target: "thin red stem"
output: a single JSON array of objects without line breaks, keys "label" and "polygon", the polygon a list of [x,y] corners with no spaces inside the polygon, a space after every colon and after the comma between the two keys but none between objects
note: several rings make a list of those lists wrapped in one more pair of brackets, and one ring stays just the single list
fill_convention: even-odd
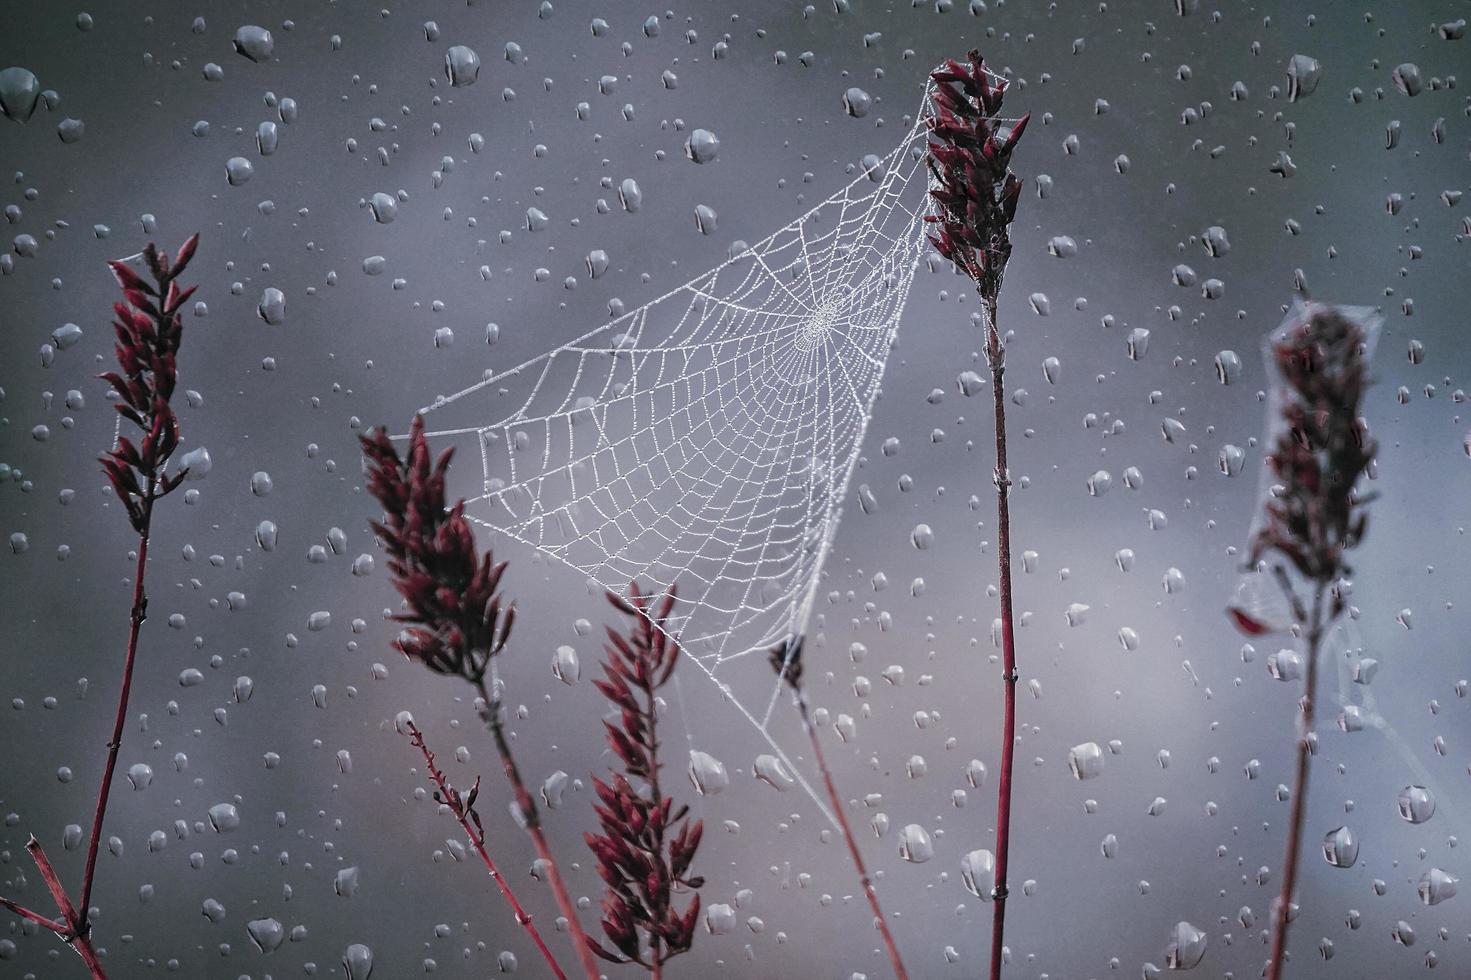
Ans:
[{"label": "thin red stem", "polygon": [[145,576],[151,529],[151,520],[156,488],[154,478],[150,475],[148,489],[143,501],[144,513],[139,539],[128,640],[121,688],[118,699],[112,735],[108,743],[108,756],[96,803],[89,843],[81,896],[79,932],[86,932],[100,841],[126,720],[141,627],[146,618],[147,597],[145,590]]},{"label": "thin red stem", "polygon": [[466,835],[468,841],[480,857],[489,874],[512,909],[517,922],[524,928],[558,980],[566,980],[565,974],[545,943],[532,921],[532,917],[525,911],[485,848],[483,831],[473,824],[467,806],[437,766],[434,755],[428,747],[421,732],[411,722],[408,727],[411,742],[423,755],[431,779],[439,790],[441,798],[448,806]]},{"label": "thin red stem", "polygon": [[66,933],[68,927],[62,922],[48,918],[21,905],[9,899],[0,897],[0,906],[51,931],[61,934]]},{"label": "thin red stem", "polygon": [[804,694],[798,689],[795,693],[800,716],[813,748],[814,756],[836,819],[858,873],[876,924],[881,935],[897,980],[908,980],[908,976],[882,910],[872,881],[851,828],[822,749],[820,739],[811,718]]},{"label": "thin red stem", "polygon": [[1324,586],[1321,582],[1315,592],[1307,641],[1307,665],[1305,675],[1305,692],[1300,704],[1295,772],[1292,791],[1292,805],[1283,865],[1282,887],[1273,916],[1273,935],[1267,976],[1268,980],[1280,980],[1284,974],[1288,927],[1288,914],[1292,895],[1295,890],[1305,817],[1314,724],[1314,701],[1316,696],[1318,657],[1323,628],[1322,609]]},{"label": "thin red stem", "polygon": [[88,934],[83,927],[84,923],[66,892],[55,870],[38,839],[32,834],[26,846],[57,906],[62,915],[62,920],[56,924],[64,925],[64,930],[52,930],[79,955],[87,966],[93,980],[106,980],[106,975]]},{"label": "thin red stem", "polygon": [[995,483],[997,495],[998,558],[1002,637],[1004,698],[997,808],[995,884],[993,891],[993,917],[989,975],[992,980],[1000,980],[1003,958],[1013,774],[1013,763],[1016,723],[1015,712],[1015,690],[1018,677],[1015,649],[1012,596],[1009,496],[1010,485],[1005,426],[1004,351],[996,319],[996,302],[988,299],[987,355],[992,370],[996,456]]},{"label": "thin red stem", "polygon": [[600,972],[562,877],[540,826],[538,811],[521,777],[506,737],[501,716],[501,705],[498,699],[491,699],[483,677],[477,683],[477,688],[485,705],[486,720],[491,730],[507,778],[511,786],[527,832],[533,842],[534,848],[545,867],[549,883],[560,912],[566,920],[574,949],[589,980],[599,980]]}]

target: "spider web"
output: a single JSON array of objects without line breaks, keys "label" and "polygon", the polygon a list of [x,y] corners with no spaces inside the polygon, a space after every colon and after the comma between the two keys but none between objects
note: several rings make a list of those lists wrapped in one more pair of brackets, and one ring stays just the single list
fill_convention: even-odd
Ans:
[{"label": "spider web", "polygon": [[[925,120],[931,102],[929,85],[919,114],[900,143],[884,157],[865,156],[859,176],[828,199],[720,265],[571,341],[422,408],[430,435],[475,440],[483,466],[483,493],[466,500],[466,517],[566,564],[606,589],[622,594],[633,580],[645,591],[679,590],[666,632],[677,635],[686,654],[757,731],[829,820],[832,815],[767,729],[781,688],[761,655],[740,683],[735,663],[802,633],[806,626],[918,261],[927,245],[921,211],[928,207]],[[468,409],[469,424],[446,422]]]}]

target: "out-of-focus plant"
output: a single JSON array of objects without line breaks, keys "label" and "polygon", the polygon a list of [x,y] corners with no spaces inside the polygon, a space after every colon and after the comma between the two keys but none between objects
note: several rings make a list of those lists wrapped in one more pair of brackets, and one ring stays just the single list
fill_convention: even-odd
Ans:
[{"label": "out-of-focus plant", "polygon": [[[602,928],[612,950],[590,938],[589,948],[603,959],[617,964],[638,963],[654,978],[661,977],[664,964],[692,947],[701,904],[698,892],[704,879],[689,872],[703,833],[703,821],[690,819],[688,805],[676,805],[661,783],[658,734],[659,692],[670,680],[680,658],[680,645],[667,631],[676,593],[672,588],[660,603],[640,592],[637,582],[631,584],[627,601],[609,592],[610,604],[633,619],[624,633],[609,627],[602,679],[594,683],[618,713],[617,721],[604,721],[609,746],[621,767],[609,782],[595,776],[593,782],[600,803],[594,806],[602,833],[585,835],[607,889],[602,904]],[[682,912],[676,906],[677,888],[696,892]]]},{"label": "out-of-focus plant", "polygon": [[[1366,349],[1370,338],[1355,310],[1313,304],[1295,313],[1271,338],[1266,355],[1276,383],[1268,462],[1278,482],[1264,505],[1264,518],[1251,543],[1249,561],[1259,574],[1266,570],[1280,583],[1306,650],[1304,693],[1299,705],[1295,771],[1280,896],[1274,909],[1268,980],[1277,980],[1283,975],[1291,899],[1296,883],[1306,808],[1310,761],[1315,748],[1314,716],[1320,649],[1325,633],[1346,608],[1340,582],[1349,572],[1344,553],[1361,541],[1367,527],[1366,496],[1358,493],[1355,485],[1371,466],[1377,448],[1359,411],[1368,382]],[[1234,607],[1228,610],[1238,626],[1250,635],[1270,632],[1274,627],[1246,609]]]},{"label": "out-of-focus plant", "polygon": [[79,903],[74,905],[38,839],[32,835],[26,845],[61,915],[55,920],[8,899],[0,898],[1,906],[55,933],[82,958],[94,978],[106,977],[91,938],[90,911],[99,847],[126,720],[141,630],[147,611],[145,580],[155,503],[175,490],[187,474],[182,469],[169,476],[165,470],[180,442],[179,424],[170,402],[178,381],[177,355],[182,341],[182,309],[196,287],[181,288],[177,281],[197,251],[198,234],[187,239],[172,259],[149,242],[141,254],[148,276],[141,275],[122,261],[108,262],[125,299],[114,304],[117,369],[100,374],[116,395],[115,407],[122,418],[142,434],[138,442],[119,432],[114,445],[99,461],[138,538],[132,600],[122,680],[104,769],[95,806]]},{"label": "out-of-focus plant", "polygon": [[898,980],[907,980],[907,972],[879,902],[876,890],[849,822],[823,751],[802,683],[804,638],[797,637],[775,647],[769,652],[769,660],[780,681],[784,681],[791,690],[794,702],[813,749],[814,760],[820,772],[827,795],[840,831],[846,843],[895,974]]},{"label": "out-of-focus plant", "polygon": [[[518,770],[506,735],[499,687],[492,675],[494,658],[505,649],[516,617],[513,606],[503,607],[498,588],[507,563],[496,563],[490,551],[481,556],[464,513],[464,500],[446,505],[446,475],[454,450],[449,448],[433,460],[424,434],[422,416],[414,417],[406,457],[401,458],[391,438],[380,429],[360,440],[368,466],[368,489],[384,508],[384,518],[373,525],[388,555],[387,566],[408,610],[394,618],[406,626],[394,644],[402,653],[436,673],[461,677],[479,693],[482,716],[490,729],[515,800],[518,817],[534,844],[560,912],[567,921],[574,949],[590,980],[598,980],[598,970],[576,911],[540,825],[539,812]],[[536,937],[527,916],[522,923]]]},{"label": "out-of-focus plant", "polygon": [[939,231],[929,238],[935,249],[973,282],[984,308],[985,351],[992,376],[996,457],[997,527],[1004,693],[997,817],[993,917],[990,978],[998,980],[1001,971],[1006,907],[1015,721],[1015,689],[1018,677],[1015,652],[1011,578],[1009,496],[1004,390],[1005,346],[996,318],[999,292],[1012,249],[1009,231],[1024,182],[1008,167],[1012,153],[1026,127],[1030,114],[1008,125],[1000,116],[1008,81],[987,71],[978,51],[971,50],[966,63],[948,60],[931,74],[933,110],[926,121],[929,129],[928,163],[936,212],[925,216]]}]

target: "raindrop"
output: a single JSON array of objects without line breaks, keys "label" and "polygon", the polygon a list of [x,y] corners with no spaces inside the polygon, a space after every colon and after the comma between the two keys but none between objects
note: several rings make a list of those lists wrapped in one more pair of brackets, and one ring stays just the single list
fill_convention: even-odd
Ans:
[{"label": "raindrop", "polygon": [[1339,868],[1351,868],[1357,861],[1359,850],[1359,839],[1348,827],[1341,826],[1326,833],[1323,841],[1322,850],[1325,861],[1332,866]]},{"label": "raindrop", "polygon": [[572,646],[562,645],[557,648],[554,655],[552,665],[552,674],[559,680],[568,685],[575,684],[580,676],[580,662],[577,652]]},{"label": "raindrop", "polygon": [[1398,810],[1402,819],[1413,824],[1425,823],[1433,817],[1436,810],[1436,799],[1429,789],[1420,785],[1408,785],[1401,790],[1397,799]]},{"label": "raindrop", "polygon": [[35,74],[25,68],[11,67],[0,71],[0,109],[6,118],[23,123],[31,118],[39,102],[41,94],[40,82]]},{"label": "raindrop", "polygon": [[477,53],[467,46],[457,45],[449,48],[446,54],[444,69],[446,77],[452,86],[458,88],[474,84],[477,79],[480,68],[480,59]]},{"label": "raindrop", "polygon": [[234,49],[239,54],[256,63],[264,62],[270,58],[274,48],[274,38],[269,30],[258,26],[244,25],[237,30],[233,40]]},{"label": "raindrop", "polygon": [[348,946],[343,953],[342,962],[346,972],[347,980],[369,980],[373,967],[373,952],[368,946],[354,943]]},{"label": "raindrop", "polygon": [[929,833],[919,824],[908,824],[900,832],[898,843],[898,851],[901,858],[911,863],[920,864],[928,861],[934,856],[934,847]]},{"label": "raindrop", "polygon": [[729,786],[730,780],[727,770],[722,762],[709,754],[695,750],[690,750],[689,777],[699,795],[716,795]]},{"label": "raindrop", "polygon": [[992,901],[995,882],[995,858],[991,851],[984,849],[978,849],[967,853],[961,860],[961,871],[963,884],[971,894],[987,902]]},{"label": "raindrop", "polygon": [[1322,72],[1321,64],[1314,58],[1296,53],[1290,60],[1286,69],[1288,80],[1288,99],[1293,103],[1312,94],[1318,86]]},{"label": "raindrop", "polygon": [[717,158],[720,148],[720,141],[713,132],[703,129],[695,129],[686,142],[684,147],[687,158],[698,164],[710,163]]}]

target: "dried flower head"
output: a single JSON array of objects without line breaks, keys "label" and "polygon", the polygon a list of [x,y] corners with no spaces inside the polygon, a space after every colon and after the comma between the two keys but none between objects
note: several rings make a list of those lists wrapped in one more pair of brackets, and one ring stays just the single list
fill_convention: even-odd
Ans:
[{"label": "dried flower head", "polygon": [[929,237],[936,250],[974,281],[981,296],[994,305],[1012,248],[1008,227],[1014,217],[1023,181],[1009,169],[1009,159],[1029,120],[1029,114],[1007,128],[999,115],[1009,82],[1004,78],[991,79],[977,50],[970,51],[967,65],[950,59],[932,73],[934,112],[926,121],[930,135],[927,162],[934,181],[930,192],[939,210],[925,219],[939,226],[939,235]]},{"label": "dried flower head", "polygon": [[422,417],[415,416],[406,457],[401,459],[391,439],[381,429],[361,440],[368,467],[368,489],[384,508],[384,520],[372,523],[388,554],[388,567],[409,611],[394,618],[408,625],[395,644],[400,651],[437,673],[461,676],[475,685],[482,684],[491,659],[507,644],[515,618],[514,606],[504,609],[497,588],[507,563],[495,564],[492,552],[479,555],[461,500],[446,509],[445,475],[454,450],[448,448],[433,462],[424,434]]},{"label": "dried flower head", "polygon": [[1307,579],[1324,584],[1347,572],[1343,552],[1357,544],[1366,530],[1365,500],[1354,491],[1357,480],[1371,465],[1376,447],[1358,411],[1367,385],[1364,330],[1338,308],[1314,306],[1284,328],[1269,350],[1281,383],[1280,404],[1282,428],[1268,456],[1272,472],[1282,481],[1279,491],[1266,503],[1265,522],[1252,541],[1250,560],[1255,563],[1271,550],[1280,553]]},{"label": "dried flower head", "polygon": [[120,434],[113,449],[99,459],[113,489],[126,509],[133,529],[143,535],[152,501],[175,490],[186,474],[165,475],[164,470],[179,442],[179,426],[170,402],[178,377],[176,360],[182,337],[181,309],[196,288],[179,289],[177,281],[197,250],[198,234],[186,240],[172,261],[150,242],[142,252],[152,283],[121,261],[108,262],[127,300],[114,304],[115,354],[119,369],[99,375],[117,393],[116,410],[144,433],[139,444]]},{"label": "dried flower head", "polygon": [[619,712],[618,721],[605,721],[608,743],[622,766],[610,783],[594,776],[594,786],[600,802],[595,808],[602,833],[584,835],[607,888],[602,904],[602,928],[613,950],[590,938],[589,947],[602,959],[616,963],[637,963],[654,972],[671,958],[691,948],[701,904],[698,892],[682,913],[675,907],[675,888],[699,889],[704,880],[688,872],[703,834],[703,821],[689,819],[689,808],[665,797],[661,789],[657,731],[658,692],[670,679],[681,655],[678,642],[666,632],[675,597],[673,588],[658,605],[633,582],[627,602],[609,593],[609,601],[621,612],[635,619],[624,633],[609,628],[603,679],[594,684]]},{"label": "dried flower head", "polygon": [[779,680],[784,681],[796,691],[800,691],[802,679],[804,637],[798,636],[789,638],[771,648],[768,654],[769,661]]}]

